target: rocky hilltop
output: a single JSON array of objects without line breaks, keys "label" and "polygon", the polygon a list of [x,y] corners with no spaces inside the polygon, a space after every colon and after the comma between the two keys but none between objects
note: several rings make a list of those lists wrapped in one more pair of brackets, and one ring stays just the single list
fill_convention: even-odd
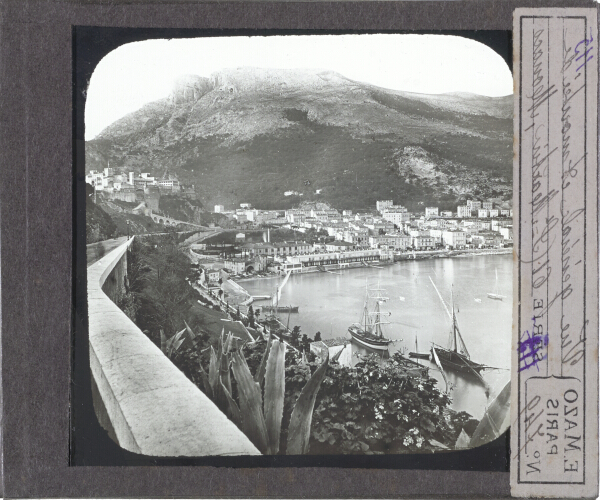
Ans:
[{"label": "rocky hilltop", "polygon": [[[223,70],[207,78],[188,74],[177,79],[170,95],[116,121],[86,145],[86,170],[102,168],[110,160],[111,166],[160,174],[166,169],[176,174],[183,183],[194,184],[202,202],[207,206],[218,203],[227,205],[246,201],[263,208],[283,208],[305,200],[327,201],[335,206],[359,209],[374,205],[375,200],[390,198],[410,206],[421,201],[436,202],[441,206],[453,205],[466,196],[510,197],[512,186],[512,96],[494,98],[462,93],[428,95],[389,90],[352,80],[332,71],[240,68]],[[284,196],[287,191],[296,191],[304,196]]]}]

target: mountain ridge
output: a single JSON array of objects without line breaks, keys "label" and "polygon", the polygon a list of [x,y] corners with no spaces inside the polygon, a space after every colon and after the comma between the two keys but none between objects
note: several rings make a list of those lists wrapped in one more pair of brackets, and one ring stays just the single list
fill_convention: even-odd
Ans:
[{"label": "mountain ridge", "polygon": [[[457,92],[433,95],[391,90],[356,81],[327,70],[263,70],[256,67],[221,70],[207,78],[196,75],[185,75],[177,79],[169,96],[148,104],[108,126],[94,139],[86,143],[86,170],[97,169],[104,161],[127,169],[155,172],[166,168],[179,176],[183,183],[195,184],[204,205],[260,200],[270,208],[285,207],[297,201],[283,195],[284,191],[299,190],[309,199],[318,199],[317,189],[323,200],[339,205],[347,195],[349,208],[358,207],[385,196],[408,196],[409,205],[419,196],[449,204],[468,194],[509,197],[512,187],[512,96],[489,97]],[[422,176],[419,169],[412,169],[398,163],[397,158],[408,146],[433,165],[433,175]],[[356,197],[353,192],[360,187],[359,176],[370,193]],[[346,182],[344,171],[355,172],[354,183]],[[481,173],[487,173],[498,181],[484,182]],[[256,186],[252,176],[260,178],[264,186]],[[275,183],[269,180],[272,175],[280,176]]]}]

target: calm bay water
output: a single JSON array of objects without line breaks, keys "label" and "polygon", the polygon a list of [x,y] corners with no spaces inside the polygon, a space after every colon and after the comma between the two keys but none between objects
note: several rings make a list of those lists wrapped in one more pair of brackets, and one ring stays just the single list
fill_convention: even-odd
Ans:
[{"label": "calm bay water", "polygon": [[[512,255],[485,255],[415,261],[405,261],[381,268],[363,268],[340,270],[340,274],[318,273],[292,275],[283,290],[280,305],[299,305],[299,313],[290,315],[290,328],[297,325],[301,327],[301,332],[312,336],[319,330],[324,338],[349,337],[348,326],[359,321],[364,303],[366,282],[372,288],[379,283],[389,300],[381,306],[382,311],[390,311],[389,325],[384,325],[384,335],[397,342],[390,345],[390,351],[414,351],[417,337],[419,352],[428,352],[432,342],[444,346],[448,345],[451,328],[451,321],[430,279],[434,282],[445,301],[450,308],[452,287],[459,328],[473,361],[502,369],[482,372],[492,391],[489,401],[482,386],[451,372],[447,372],[454,409],[467,411],[479,420],[487,406],[509,379],[512,314]],[[240,284],[252,295],[267,295],[272,293],[281,278],[247,280]],[[430,374],[439,380],[439,387],[445,389],[445,382],[433,363],[420,361],[431,367]],[[488,299],[487,292],[494,292],[505,296],[502,301]],[[354,351],[365,353],[360,347],[353,346]],[[287,323],[287,315],[280,314],[282,321]],[[255,302],[255,308],[267,302]]]}]

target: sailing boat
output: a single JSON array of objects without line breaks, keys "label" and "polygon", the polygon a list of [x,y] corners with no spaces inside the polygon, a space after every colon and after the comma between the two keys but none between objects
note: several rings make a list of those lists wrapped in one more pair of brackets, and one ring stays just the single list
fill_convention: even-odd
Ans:
[{"label": "sailing boat", "polygon": [[269,306],[264,306],[263,309],[276,313],[279,312],[292,312],[297,313],[299,309],[299,306],[280,306],[279,301],[281,298],[281,293],[283,288],[287,282],[290,276],[291,272],[289,270],[285,277],[279,286],[277,286],[275,293],[271,296],[272,304]]},{"label": "sailing boat", "polygon": [[424,359],[429,359],[431,358],[431,354],[426,352],[424,353],[420,353],[418,347],[418,342],[416,334],[415,337],[415,351],[413,352],[409,352],[409,358]]},{"label": "sailing boat", "polygon": [[[366,288],[366,293],[364,305],[360,322],[352,325],[347,329],[354,340],[361,345],[376,351],[387,351],[389,344],[393,341],[384,337],[381,325],[390,323],[381,321],[381,316],[388,316],[392,313],[380,311],[380,303],[387,301],[387,297],[380,295],[384,290],[378,287],[374,289],[369,289],[367,283]],[[375,302],[373,311],[369,311],[369,299]],[[370,294],[375,291],[374,297]]]},{"label": "sailing boat", "polygon": [[[452,292],[452,312],[451,317],[452,325],[452,329],[450,333],[450,339],[448,348],[433,344],[431,349],[432,358],[438,360],[442,367],[447,369],[473,375],[485,385],[487,385],[479,372],[488,367],[485,365],[476,363],[470,359],[470,355],[460,332],[454,307],[453,294]],[[431,279],[433,285],[449,315],[450,313],[437,288]]]},{"label": "sailing boat", "polygon": [[489,293],[487,294],[488,298],[495,300],[499,300],[502,301],[504,297],[503,295],[498,294],[498,279],[497,268],[495,269],[496,279],[496,285],[494,293]]}]

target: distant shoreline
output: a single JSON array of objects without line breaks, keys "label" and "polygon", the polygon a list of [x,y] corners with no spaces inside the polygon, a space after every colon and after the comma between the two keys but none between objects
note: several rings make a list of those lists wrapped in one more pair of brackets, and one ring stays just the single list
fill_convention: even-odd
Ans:
[{"label": "distant shoreline", "polygon": [[[425,251],[415,254],[417,258],[413,258],[413,253],[408,253],[394,256],[394,262],[377,262],[376,265],[366,266],[361,263],[355,263],[360,265],[348,266],[340,269],[335,263],[324,267],[329,270],[333,270],[354,269],[358,268],[362,269],[371,267],[392,265],[398,262],[444,258],[495,255],[505,255],[512,254],[514,248],[489,249],[478,249]],[[280,274],[272,274],[265,276],[259,276],[237,279],[229,279],[235,283],[241,283],[249,281],[279,278],[283,275]],[[317,267],[312,267],[298,274],[306,274],[318,272],[322,272]]]}]

